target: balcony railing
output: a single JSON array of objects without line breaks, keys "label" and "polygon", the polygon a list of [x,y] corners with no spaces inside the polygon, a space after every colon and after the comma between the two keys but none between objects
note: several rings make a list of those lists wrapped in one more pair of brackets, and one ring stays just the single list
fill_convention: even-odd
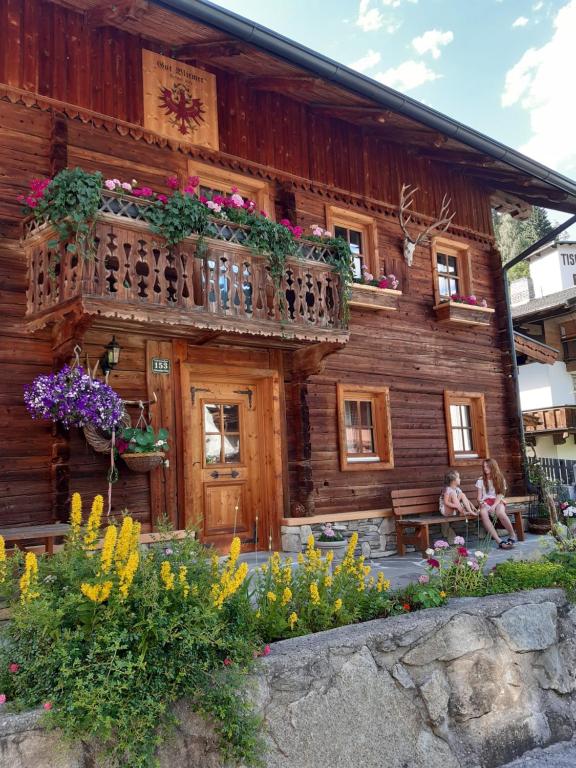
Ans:
[{"label": "balcony railing", "polygon": [[286,340],[343,341],[348,335],[344,320],[339,276],[330,268],[330,250],[321,244],[301,241],[297,257],[289,258],[279,288],[274,285],[265,256],[253,254],[243,243],[246,238],[246,228],[221,220],[212,220],[213,236],[204,240],[204,248],[198,249],[198,236],[192,236],[170,249],[151,231],[142,216],[142,203],[104,193],[95,225],[95,253],[89,259],[55,244],[56,236],[52,226],[29,223],[25,233],[24,246],[28,262],[27,316],[34,328],[49,324],[66,308],[80,304],[80,312],[141,322],[281,337]]},{"label": "balcony railing", "polygon": [[564,431],[576,430],[576,406],[561,406],[551,408],[525,411],[523,412],[525,432],[529,433],[550,433]]}]

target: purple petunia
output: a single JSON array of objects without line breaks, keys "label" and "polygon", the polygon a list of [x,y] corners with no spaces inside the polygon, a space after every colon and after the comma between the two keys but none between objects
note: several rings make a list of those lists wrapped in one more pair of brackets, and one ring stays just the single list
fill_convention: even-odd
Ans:
[{"label": "purple petunia", "polygon": [[66,364],[59,372],[40,376],[25,388],[24,399],[27,408],[33,418],[40,418],[59,422],[66,427],[74,426],[81,427],[90,424],[105,431],[110,431],[119,424],[122,416],[122,401],[118,394],[106,383],[93,379],[80,367],[72,368]]}]

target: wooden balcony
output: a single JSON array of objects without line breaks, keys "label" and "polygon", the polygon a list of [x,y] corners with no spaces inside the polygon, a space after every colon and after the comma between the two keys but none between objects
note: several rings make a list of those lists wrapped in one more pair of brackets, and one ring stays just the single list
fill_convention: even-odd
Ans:
[{"label": "wooden balcony", "polygon": [[253,254],[242,242],[246,239],[246,228],[220,220],[213,220],[213,236],[204,239],[204,248],[198,248],[198,236],[191,236],[174,248],[168,248],[141,218],[142,202],[119,197],[111,193],[102,195],[101,207],[95,222],[95,253],[91,256],[68,252],[64,246],[55,246],[56,234],[51,226],[29,224],[23,242],[28,264],[27,316],[31,330],[53,323],[68,314],[107,318],[151,325],[158,329],[172,328],[174,333],[194,333],[198,329],[211,331],[275,337],[288,347],[304,342],[345,342],[349,337],[344,320],[339,277],[332,270],[329,263],[330,252],[322,244],[301,241],[297,257],[289,259],[279,289],[273,283],[265,256]]},{"label": "wooden balcony", "polygon": [[526,411],[523,412],[524,427],[527,434],[561,433],[563,432],[576,433],[576,406],[561,406],[559,407]]}]

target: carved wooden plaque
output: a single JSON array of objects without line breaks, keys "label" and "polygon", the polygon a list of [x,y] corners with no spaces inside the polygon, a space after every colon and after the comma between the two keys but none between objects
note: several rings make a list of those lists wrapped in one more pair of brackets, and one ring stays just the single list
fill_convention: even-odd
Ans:
[{"label": "carved wooden plaque", "polygon": [[178,61],[147,50],[143,51],[144,127],[165,137],[218,150],[218,137],[216,76]]}]

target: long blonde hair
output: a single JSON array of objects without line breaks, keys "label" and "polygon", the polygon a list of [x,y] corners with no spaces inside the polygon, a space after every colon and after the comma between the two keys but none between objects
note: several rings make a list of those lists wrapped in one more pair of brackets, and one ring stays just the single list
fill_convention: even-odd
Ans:
[{"label": "long blonde hair", "polygon": [[[504,495],[506,491],[506,483],[498,464],[496,460],[489,458],[484,460],[482,466],[483,483],[486,494],[489,490],[489,481],[491,480],[497,495]],[[490,476],[487,475],[484,468],[486,463],[490,468]]]}]

